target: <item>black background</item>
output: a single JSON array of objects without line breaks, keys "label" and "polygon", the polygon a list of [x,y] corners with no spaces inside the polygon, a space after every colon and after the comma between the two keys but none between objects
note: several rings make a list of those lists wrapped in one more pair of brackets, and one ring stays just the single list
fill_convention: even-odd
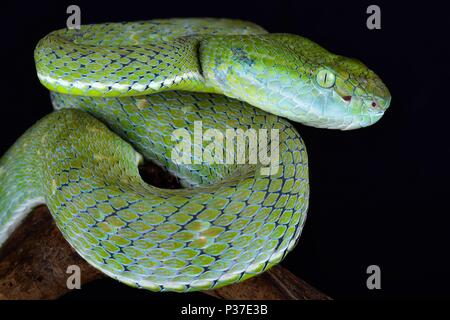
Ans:
[{"label": "black background", "polygon": [[[441,4],[429,2],[367,1],[354,2],[334,1],[213,1],[146,1],[56,1],[16,2],[2,5],[1,13],[0,64],[1,97],[0,102],[0,155],[4,153],[25,130],[52,109],[48,94],[35,75],[33,51],[38,40],[53,30],[65,27],[67,5],[74,4],[81,6],[81,24],[105,22],[177,17],[224,17],[245,19],[259,24],[271,32],[286,32],[308,37],[333,52],[360,59],[378,74],[390,89],[393,98],[391,106],[381,121],[369,128],[347,132],[324,130],[296,125],[306,143],[310,160],[311,202],[306,225],[298,246],[283,262],[284,266],[306,281],[336,299],[407,298],[449,298],[449,291],[449,184],[449,151],[448,136],[450,80],[448,65],[449,18]],[[104,280],[83,287],[81,291],[71,294],[68,298],[94,298],[103,297],[130,298],[181,299],[180,295],[171,294],[163,296],[130,289],[112,280]],[[371,3],[381,6],[382,30],[369,30],[366,26],[366,9]],[[366,268],[373,263],[381,267],[381,290],[368,290],[366,286]],[[190,294],[190,298],[203,299],[203,294]]]}]

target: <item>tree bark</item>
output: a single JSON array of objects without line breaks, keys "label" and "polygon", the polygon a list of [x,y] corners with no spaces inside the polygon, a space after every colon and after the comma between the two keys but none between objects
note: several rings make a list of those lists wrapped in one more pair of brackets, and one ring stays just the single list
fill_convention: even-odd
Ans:
[{"label": "tree bark", "polygon": [[[71,265],[76,265],[80,267],[82,284],[104,277],[102,273],[85,262],[73,249],[62,236],[55,224],[48,209],[44,206],[40,206],[33,211],[7,241],[0,252],[0,299],[57,299],[70,291],[67,286],[67,278],[71,275],[66,273],[67,267]],[[240,283],[213,290],[203,291],[209,295],[223,299],[246,299],[250,300],[265,299],[301,299],[326,300],[331,299],[294,275],[283,267],[278,265],[263,274]],[[153,166],[147,166],[141,169],[141,175],[155,185],[164,187],[176,185],[176,181],[161,177],[161,172]]]}]

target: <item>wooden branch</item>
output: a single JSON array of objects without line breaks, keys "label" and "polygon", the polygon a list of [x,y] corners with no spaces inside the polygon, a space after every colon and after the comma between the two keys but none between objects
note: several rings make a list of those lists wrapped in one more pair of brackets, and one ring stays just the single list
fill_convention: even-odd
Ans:
[{"label": "wooden branch", "polygon": [[214,290],[204,291],[205,293],[221,299],[242,300],[331,300],[331,298],[316,289],[304,281],[300,279],[279,264],[266,272],[256,277],[247,280],[241,283],[231,285]]},{"label": "wooden branch", "polygon": [[[62,236],[55,224],[46,206],[40,206],[29,215],[24,222],[12,235],[0,252],[0,299],[57,299],[71,290],[67,288],[66,281],[69,276],[66,272],[68,265],[76,265],[80,267],[82,284],[104,277],[102,273],[89,265],[76,253]],[[213,290],[205,291],[206,294],[223,299],[303,299],[326,300],[330,298],[312,287],[281,266],[276,266],[259,276],[240,283]],[[159,170],[147,165],[142,170],[141,175],[155,185],[161,186],[174,185],[176,181],[161,178]]]},{"label": "wooden branch", "polygon": [[83,282],[89,282],[102,276],[100,272],[88,265],[70,246],[58,230],[49,212],[45,206],[37,208],[13,234],[0,253],[0,299],[56,299],[68,291],[66,280],[69,275],[65,273],[68,265],[78,265],[81,269],[82,278]]}]

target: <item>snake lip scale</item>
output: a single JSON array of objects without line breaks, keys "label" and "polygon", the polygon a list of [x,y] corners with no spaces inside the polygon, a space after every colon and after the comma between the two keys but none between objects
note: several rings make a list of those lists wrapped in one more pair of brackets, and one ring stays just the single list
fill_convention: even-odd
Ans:
[{"label": "snake lip scale", "polygon": [[[347,130],[372,125],[382,117],[391,102],[390,93],[380,78],[360,61],[334,54],[308,39],[292,34],[273,34],[250,22],[228,19],[185,18],[86,25],[77,30],[62,29],[52,32],[39,41],[34,52],[38,78],[51,92],[51,101],[55,110],[26,131],[0,159],[0,247],[33,208],[40,204],[46,204],[63,236],[86,261],[109,276],[131,286],[150,290],[183,292],[216,288],[247,279],[263,272],[281,261],[297,244],[306,218],[309,199],[308,157],[303,140],[289,120],[314,127]],[[202,123],[204,130],[213,129],[223,132],[230,128],[245,130],[278,130],[279,171],[267,175],[261,174],[262,162],[225,164],[205,162],[179,163],[172,159],[171,152],[179,146],[173,135],[179,129],[192,136],[197,121]],[[157,188],[144,182],[139,175],[138,164],[144,159],[157,163],[178,177],[185,188],[172,190]],[[191,148],[206,151],[209,145],[195,140]],[[213,152],[228,152],[223,146]]]}]

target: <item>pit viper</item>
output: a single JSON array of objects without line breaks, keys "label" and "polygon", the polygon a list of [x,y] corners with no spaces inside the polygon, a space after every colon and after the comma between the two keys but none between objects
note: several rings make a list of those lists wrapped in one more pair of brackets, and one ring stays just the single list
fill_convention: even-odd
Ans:
[{"label": "pit viper", "polygon": [[[52,32],[39,41],[34,54],[38,79],[51,93],[51,100],[55,110],[26,131],[0,160],[0,246],[32,209],[41,204],[47,205],[59,229],[70,244],[87,262],[107,275],[131,286],[157,291],[173,291],[182,292],[211,289],[241,281],[261,273],[282,260],[297,243],[306,218],[309,197],[308,164],[306,149],[298,132],[288,120],[315,127],[347,130],[368,126],[379,120],[390,104],[390,93],[379,77],[359,61],[334,54],[304,37],[288,34],[271,34],[253,23],[229,19],[188,18],[85,25],[78,29],[63,29]],[[144,183],[137,168],[144,160],[155,162],[179,178],[183,189],[163,189]],[[260,152],[263,144],[251,143],[256,134],[277,157],[276,167],[264,172],[267,165],[258,158],[256,162],[245,160]],[[244,161],[238,162],[239,132],[244,141]],[[194,140],[196,126],[200,126],[203,140]],[[236,133],[235,139],[226,140],[228,131]],[[174,159],[174,151],[186,161]],[[279,133],[273,140],[271,132]],[[260,138],[265,129],[269,134]]]}]

